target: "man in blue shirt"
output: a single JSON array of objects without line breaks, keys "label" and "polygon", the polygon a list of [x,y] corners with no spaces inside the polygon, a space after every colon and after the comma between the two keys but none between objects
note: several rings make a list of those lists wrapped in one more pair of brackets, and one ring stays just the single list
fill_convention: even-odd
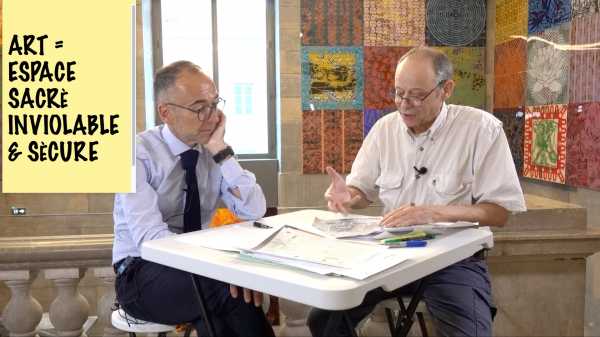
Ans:
[{"label": "man in blue shirt", "polygon": [[[115,284],[118,302],[128,314],[139,319],[166,324],[193,322],[199,334],[206,335],[206,324],[201,322],[200,307],[190,273],[140,259],[140,249],[143,242],[207,227],[220,200],[241,219],[257,219],[265,214],[265,198],[252,173],[242,169],[234,157],[232,149],[224,141],[226,118],[222,111],[223,99],[219,97],[214,83],[199,67],[188,61],[178,61],[158,71],[155,77],[155,99],[157,111],[164,124],[137,134],[136,161],[136,193],[116,194],[114,208],[115,236],[113,250],[113,263],[117,276]],[[238,336],[272,336],[273,332],[260,308],[262,294],[207,278],[196,276],[205,300],[208,313],[217,335]]]}]

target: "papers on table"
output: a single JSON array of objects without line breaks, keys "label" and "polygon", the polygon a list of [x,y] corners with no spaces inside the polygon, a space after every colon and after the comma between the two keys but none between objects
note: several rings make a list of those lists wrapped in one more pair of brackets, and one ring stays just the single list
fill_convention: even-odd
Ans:
[{"label": "papers on table", "polygon": [[316,217],[313,222],[313,226],[325,234],[335,238],[343,238],[370,235],[382,232],[382,227],[380,224],[382,217],[355,217],[335,219],[323,219]]},{"label": "papers on table", "polygon": [[249,249],[258,246],[270,236],[274,234],[278,229],[273,229],[255,228],[246,223],[241,223],[202,230],[191,235],[182,235],[176,239],[180,242],[207,248],[228,251],[234,251],[238,252],[242,249]]},{"label": "papers on table", "polygon": [[242,255],[249,257],[303,269],[323,275],[336,274],[361,280],[387,269],[407,260],[406,254],[400,254],[384,247],[344,241],[322,236],[291,227],[284,226],[275,234],[255,248],[241,250]]},{"label": "papers on table", "polygon": [[397,227],[385,228],[385,231],[392,233],[412,231],[412,230],[435,231],[440,231],[452,229],[460,229],[464,228],[477,227],[479,224],[475,222],[457,221],[459,222],[440,222],[428,224],[420,225],[414,225],[403,227]]}]

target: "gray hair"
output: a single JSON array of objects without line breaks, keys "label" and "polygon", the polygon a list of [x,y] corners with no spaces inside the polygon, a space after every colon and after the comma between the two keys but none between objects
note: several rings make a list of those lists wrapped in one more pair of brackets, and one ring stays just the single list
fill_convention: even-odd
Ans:
[{"label": "gray hair", "polygon": [[453,75],[453,66],[446,54],[439,50],[431,47],[420,46],[414,48],[410,50],[399,59],[397,65],[412,56],[421,56],[429,58],[432,61],[433,69],[436,75],[436,84],[446,80],[452,79]]},{"label": "gray hair", "polygon": [[156,103],[159,103],[159,99],[161,99],[163,94],[169,89],[174,86],[176,81],[180,74],[185,71],[194,72],[202,72],[201,68],[195,64],[189,61],[177,61],[165,66],[157,71],[154,78],[154,98]]}]

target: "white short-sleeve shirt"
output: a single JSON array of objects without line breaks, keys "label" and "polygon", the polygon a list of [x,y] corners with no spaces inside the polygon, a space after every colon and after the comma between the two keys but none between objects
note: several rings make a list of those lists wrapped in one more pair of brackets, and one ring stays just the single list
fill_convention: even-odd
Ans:
[{"label": "white short-sleeve shirt", "polygon": [[[470,205],[483,202],[498,204],[513,213],[526,211],[524,199],[507,140],[500,121],[490,114],[482,110],[464,106],[443,104],[441,111],[429,130],[416,136],[407,128],[398,112],[391,113],[378,120],[365,139],[353,164],[352,169],[346,180],[347,184],[359,188],[372,201],[379,197],[383,204],[385,213],[402,205],[413,203],[417,205]],[[415,168],[419,169],[426,168],[426,174],[418,174]]]}]

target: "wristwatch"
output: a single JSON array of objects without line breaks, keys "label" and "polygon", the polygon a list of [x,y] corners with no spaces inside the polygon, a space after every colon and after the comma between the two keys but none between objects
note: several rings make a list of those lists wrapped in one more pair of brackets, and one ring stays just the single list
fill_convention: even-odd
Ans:
[{"label": "wristwatch", "polygon": [[215,163],[219,164],[224,160],[230,156],[234,156],[234,152],[231,146],[227,146],[227,147],[217,153],[213,156],[213,161],[214,159]]}]

